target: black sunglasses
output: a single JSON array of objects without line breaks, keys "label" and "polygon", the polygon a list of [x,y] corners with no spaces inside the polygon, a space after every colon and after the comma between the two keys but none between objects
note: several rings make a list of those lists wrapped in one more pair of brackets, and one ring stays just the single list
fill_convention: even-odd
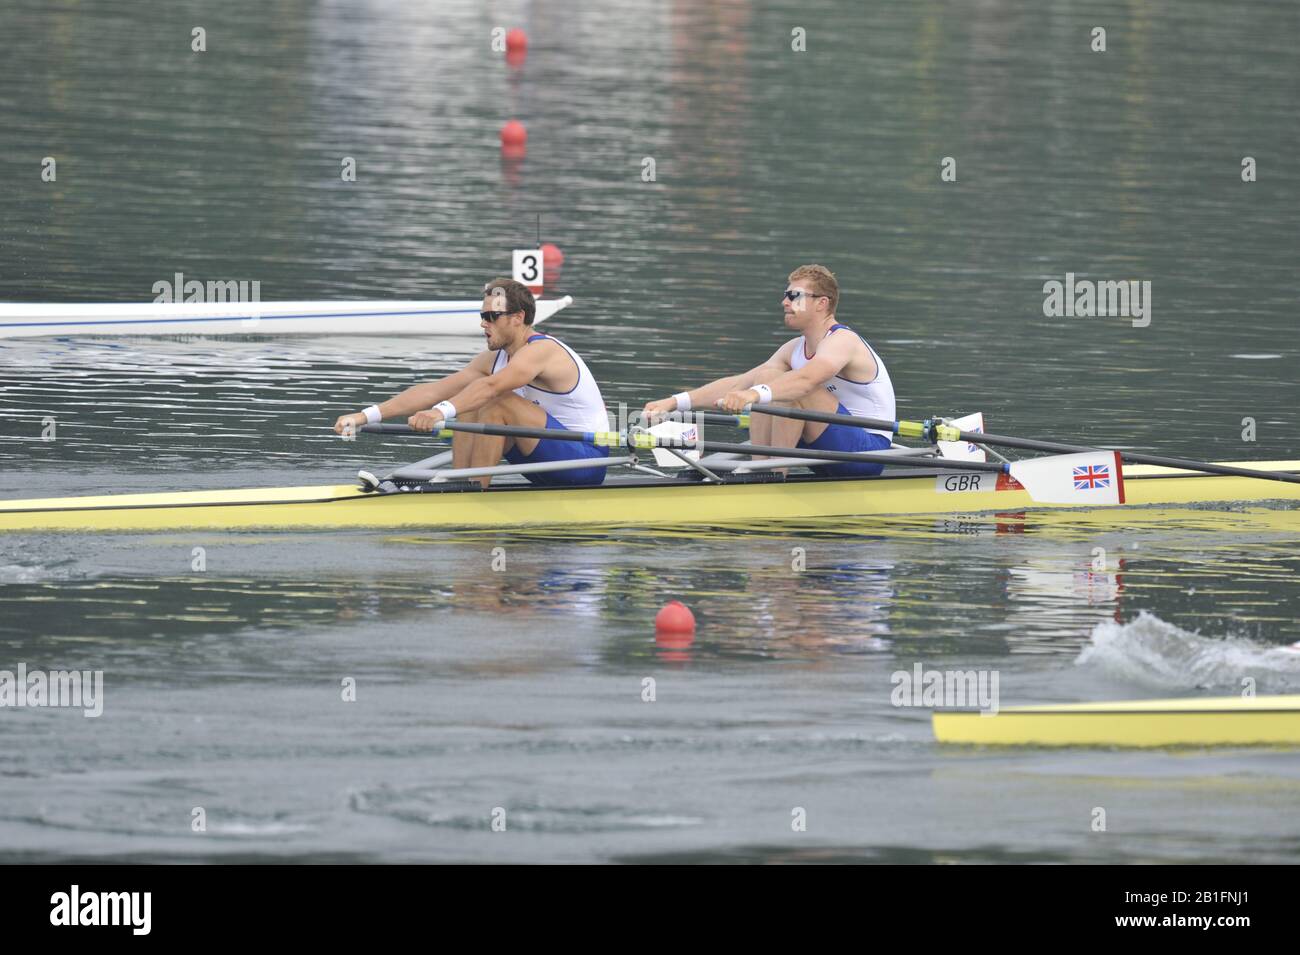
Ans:
[{"label": "black sunglasses", "polygon": [[501,311],[480,311],[480,319],[483,321],[493,322],[501,317],[511,314],[511,312]]},{"label": "black sunglasses", "polygon": [[798,300],[807,294],[810,298],[825,297],[829,297],[822,295],[815,295],[812,293],[801,290],[793,290],[787,289],[783,294],[783,299],[793,302]]}]

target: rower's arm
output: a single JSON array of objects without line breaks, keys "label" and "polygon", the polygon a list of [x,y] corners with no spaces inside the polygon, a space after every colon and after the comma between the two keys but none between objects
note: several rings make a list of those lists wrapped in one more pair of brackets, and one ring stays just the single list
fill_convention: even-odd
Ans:
[{"label": "rower's arm", "polygon": [[855,356],[858,340],[856,336],[847,333],[830,335],[819,344],[816,355],[798,370],[791,370],[768,383],[773,401],[793,401],[803,398],[828,382],[845,368]]},{"label": "rower's arm", "polygon": [[790,371],[790,354],[794,345],[794,341],[788,342],[775,352],[768,360],[744,373],[719,379],[688,392],[693,409],[711,407],[715,401],[732,391],[747,389],[757,381],[770,378]]},{"label": "rower's arm", "polygon": [[440,400],[450,400],[459,415],[475,411],[499,397],[531,383],[545,370],[548,359],[553,358],[559,347],[543,340],[525,345],[510,357],[509,363],[498,372],[481,377],[468,384],[463,390]]},{"label": "rower's arm", "polygon": [[488,351],[475,356],[463,369],[437,381],[415,385],[378,405],[379,410],[384,419],[407,416],[432,407],[440,401],[448,400],[476,382],[490,376],[495,353]]}]

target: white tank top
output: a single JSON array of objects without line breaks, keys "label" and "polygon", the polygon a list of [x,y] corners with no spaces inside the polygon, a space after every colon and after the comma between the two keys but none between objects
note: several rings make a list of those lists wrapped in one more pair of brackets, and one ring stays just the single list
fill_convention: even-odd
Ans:
[{"label": "white tank top", "polygon": [[[824,385],[848,411],[851,415],[896,421],[896,403],[892,383],[883,361],[870,345],[859,335],[858,337],[871,352],[876,363],[877,373],[873,380],[866,382],[854,381],[837,375]],[[790,362],[793,370],[798,370],[811,360],[806,354],[804,338],[795,340]],[[828,330],[826,337],[841,329],[852,334],[858,334],[847,326],[837,323]],[[875,429],[867,429],[892,439],[892,432]]]},{"label": "white tank top", "polygon": [[[527,342],[549,340],[560,346],[573,359],[578,371],[578,379],[573,389],[563,393],[547,391],[530,384],[513,390],[516,394],[538,405],[570,431],[604,431],[609,429],[609,419],[600,389],[581,357],[571,348],[553,337],[539,333],[528,337]],[[509,355],[501,349],[495,357],[491,373],[496,374],[509,363]]]}]

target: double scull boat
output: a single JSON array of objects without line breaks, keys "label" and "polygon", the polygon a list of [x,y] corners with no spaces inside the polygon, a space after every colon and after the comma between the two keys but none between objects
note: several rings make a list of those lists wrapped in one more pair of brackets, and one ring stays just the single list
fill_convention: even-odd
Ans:
[{"label": "double scull boat", "polygon": [[[704,457],[700,462],[718,475],[718,480],[703,479],[697,472],[662,477],[636,473],[614,476],[598,487],[535,487],[518,478],[510,484],[510,466],[495,469],[505,480],[484,490],[472,480],[480,474],[451,470],[436,458],[412,467],[419,478],[407,492],[382,493],[356,484],[192,491],[0,501],[0,532],[47,530],[156,531],[198,528],[215,530],[385,528],[468,529],[627,526],[650,527],[743,525],[764,522],[838,521],[847,525],[883,515],[942,515],[1016,512],[1072,506],[1034,500],[1021,485],[943,467],[891,469],[879,477],[840,478],[788,475],[741,466],[742,459]],[[1187,505],[1274,500],[1300,501],[1300,485],[1139,465],[1124,469],[1126,503],[1113,511],[1153,505]],[[1237,466],[1300,474],[1300,461],[1241,462]],[[611,466],[627,472],[640,467],[634,455],[610,457]],[[1295,525],[1300,530],[1300,510],[1294,510]],[[792,459],[771,464],[797,465]]]},{"label": "double scull boat", "polygon": [[[1213,463],[1098,449],[1011,461],[984,461],[984,444],[1076,452],[1077,446],[965,431],[943,417],[920,422],[852,419],[933,442],[935,449],[898,447],[879,452],[840,452],[713,442],[702,437],[705,422],[748,428],[751,415],[692,414],[690,423],[668,422],[621,431],[575,432],[456,421],[444,422],[437,437],[448,438],[459,432],[574,441],[608,448],[607,468],[617,473],[600,486],[537,486],[525,482],[529,474],[590,467],[592,458],[469,468],[452,468],[450,450],[394,470],[382,480],[363,470],[356,484],[217,490],[0,501],[0,530],[96,530],[416,528],[475,529],[550,527],[741,525],[767,522],[852,521],[884,515],[940,515],[1018,512],[1040,508],[1116,508],[1300,499],[1300,460]],[[886,473],[871,477],[833,477],[799,472],[838,460],[883,465]],[[787,408],[753,409],[751,413],[818,419],[843,417]],[[945,447],[967,442],[980,448],[978,458],[941,456]],[[415,435],[406,425],[368,424],[361,432]],[[648,450],[656,467],[637,455]],[[484,489],[482,479],[504,479]]]}]

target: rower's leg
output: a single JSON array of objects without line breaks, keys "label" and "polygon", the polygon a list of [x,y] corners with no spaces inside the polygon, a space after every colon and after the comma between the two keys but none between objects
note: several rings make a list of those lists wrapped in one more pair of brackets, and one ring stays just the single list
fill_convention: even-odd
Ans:
[{"label": "rower's leg", "polygon": [[[750,437],[753,444],[765,446],[793,447],[799,439],[802,422],[798,420],[759,414],[751,416],[750,429]],[[785,373],[777,369],[761,371],[754,383],[769,383]],[[784,407],[788,402],[777,402]],[[754,456],[759,459],[765,456]]]},{"label": "rower's leg", "polygon": [[[799,420],[759,414],[751,417],[750,435],[753,444],[778,447],[795,447],[800,437],[803,422]],[[792,403],[780,402],[779,406],[788,406]]]},{"label": "rower's leg", "polygon": [[[547,427],[547,413],[538,405],[513,393],[508,393],[487,406],[502,424],[520,427],[543,429]],[[524,455],[531,455],[536,448],[539,438],[513,438],[513,442]]]},{"label": "rower's leg", "polygon": [[[805,410],[829,413],[838,413],[839,403],[835,395],[824,388],[819,388],[792,405]],[[829,425],[825,422],[803,421],[795,419],[784,419],[796,426],[796,431],[802,427],[802,434],[798,436],[806,443],[811,443],[819,439]],[[791,446],[797,443],[797,439],[791,442]]]},{"label": "rower's leg", "polygon": [[[498,464],[509,447],[516,446],[526,455],[536,449],[537,439],[518,438],[457,432],[453,440],[453,468],[489,467]],[[458,416],[458,420],[539,428],[546,427],[546,413],[537,405],[512,393],[491,402],[477,411]],[[477,479],[484,488],[489,486],[491,477]]]},{"label": "rower's leg", "polygon": [[[751,439],[754,444],[786,448],[795,448],[801,439],[806,443],[812,443],[823,434],[828,425],[824,423],[757,414],[751,417]],[[802,398],[778,404],[802,409],[833,413],[839,410],[839,403],[835,396],[822,386]],[[771,456],[754,455],[755,460],[762,460]],[[788,470],[784,468],[777,468],[778,473],[787,474]]]},{"label": "rower's leg", "polygon": [[[453,455],[452,468],[484,467],[497,464],[504,453],[506,440],[503,436],[484,435],[461,432],[456,432],[453,437],[452,448]],[[489,420],[484,414],[487,408],[458,415],[457,420],[465,422],[485,422]],[[490,478],[478,478],[479,483],[485,488],[490,484]]]}]

